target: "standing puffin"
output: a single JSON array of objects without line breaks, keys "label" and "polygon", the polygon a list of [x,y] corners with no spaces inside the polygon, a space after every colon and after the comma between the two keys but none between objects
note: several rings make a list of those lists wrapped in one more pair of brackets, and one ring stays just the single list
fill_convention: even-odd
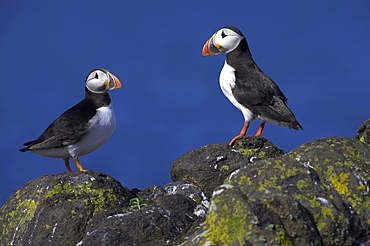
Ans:
[{"label": "standing puffin", "polygon": [[226,59],[219,78],[220,86],[224,94],[231,102],[236,107],[243,113],[245,122],[240,134],[232,139],[229,145],[233,145],[238,138],[245,135],[251,121],[257,119],[262,121],[255,136],[260,136],[264,128],[266,122],[296,130],[302,129],[302,127],[296,119],[294,115],[287,105],[287,99],[275,82],[264,73],[257,65],[252,58],[246,39],[239,29],[233,26],[226,26],[217,31],[204,45],[202,51],[202,56],[216,55],[222,52],[226,54]]},{"label": "standing puffin", "polygon": [[60,116],[35,140],[25,143],[26,148],[20,149],[21,152],[29,151],[35,154],[47,157],[58,158],[64,159],[67,169],[72,172],[69,162],[69,158],[73,158],[79,171],[86,171],[79,161],[78,157],[85,155],[95,150],[104,144],[111,136],[115,128],[116,121],[112,103],[108,91],[122,87],[121,83],[117,77],[110,73],[105,69],[93,69],[88,75],[86,79],[85,92],[85,96],[83,100],[65,112]]}]

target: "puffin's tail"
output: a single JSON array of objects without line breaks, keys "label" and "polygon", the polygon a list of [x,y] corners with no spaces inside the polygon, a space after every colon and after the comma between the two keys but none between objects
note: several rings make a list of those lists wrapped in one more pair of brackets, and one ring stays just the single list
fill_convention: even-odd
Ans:
[{"label": "puffin's tail", "polygon": [[30,146],[31,146],[31,145],[33,141],[30,141],[23,144],[23,145],[27,146],[27,147],[20,149],[19,150],[19,151],[24,152],[28,151]]},{"label": "puffin's tail", "polygon": [[252,106],[252,109],[258,117],[260,119],[263,121],[271,123],[275,125],[280,126],[286,127],[290,129],[294,129],[297,130],[302,129],[303,131],[303,128],[287,105],[286,102],[281,99],[277,99],[274,104],[270,105],[258,105],[260,106],[253,108]]},{"label": "puffin's tail", "polygon": [[288,122],[286,123],[290,126],[286,126],[290,129],[299,130],[299,129],[303,130],[303,128],[299,122],[294,118],[294,121],[290,122]]}]

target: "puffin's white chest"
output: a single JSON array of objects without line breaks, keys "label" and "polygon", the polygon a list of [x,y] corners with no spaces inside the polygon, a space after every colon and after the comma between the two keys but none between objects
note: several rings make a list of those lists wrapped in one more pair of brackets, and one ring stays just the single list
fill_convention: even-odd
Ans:
[{"label": "puffin's white chest", "polygon": [[221,71],[219,79],[221,89],[225,96],[236,106],[236,104],[238,104],[232,93],[232,88],[236,87],[235,86],[235,69],[226,63],[226,60],[225,63]]},{"label": "puffin's white chest", "polygon": [[81,140],[76,143],[72,145],[68,146],[68,151],[72,157],[85,155],[95,150],[101,146],[106,142],[107,142],[112,135],[114,131],[116,124],[116,120],[114,112],[112,102],[109,106],[105,107],[98,108],[96,114],[88,123],[90,126],[87,134],[83,136]]},{"label": "puffin's white chest", "polygon": [[254,116],[252,112],[247,108],[238,102],[235,98],[232,92],[232,90],[235,86],[235,80],[236,82],[235,74],[235,70],[232,66],[228,65],[226,61],[225,61],[224,65],[221,71],[219,79],[221,89],[224,94],[230,101],[230,102],[242,112],[245,119],[245,121],[250,121],[254,119]]}]

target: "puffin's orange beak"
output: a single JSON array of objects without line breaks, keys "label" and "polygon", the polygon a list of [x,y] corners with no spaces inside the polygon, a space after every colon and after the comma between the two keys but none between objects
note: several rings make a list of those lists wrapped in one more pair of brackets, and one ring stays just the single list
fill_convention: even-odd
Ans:
[{"label": "puffin's orange beak", "polygon": [[114,75],[109,72],[108,71],[108,75],[113,79],[110,82],[109,86],[109,90],[118,89],[118,88],[122,88],[122,84],[118,78]]},{"label": "puffin's orange beak", "polygon": [[222,52],[219,49],[220,46],[216,44],[215,46],[213,39],[214,39],[214,36],[211,37],[211,38],[207,40],[207,41],[204,45],[202,51],[202,56],[216,55],[220,53]]}]

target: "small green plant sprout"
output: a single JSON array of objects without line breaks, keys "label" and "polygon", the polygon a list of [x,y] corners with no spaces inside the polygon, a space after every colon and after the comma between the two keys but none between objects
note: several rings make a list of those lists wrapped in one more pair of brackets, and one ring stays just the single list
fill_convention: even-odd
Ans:
[{"label": "small green plant sprout", "polygon": [[136,198],[132,198],[129,202],[130,207],[129,210],[131,211],[135,211],[140,210],[149,205],[144,202],[147,202],[148,200],[143,198],[137,197]]}]

